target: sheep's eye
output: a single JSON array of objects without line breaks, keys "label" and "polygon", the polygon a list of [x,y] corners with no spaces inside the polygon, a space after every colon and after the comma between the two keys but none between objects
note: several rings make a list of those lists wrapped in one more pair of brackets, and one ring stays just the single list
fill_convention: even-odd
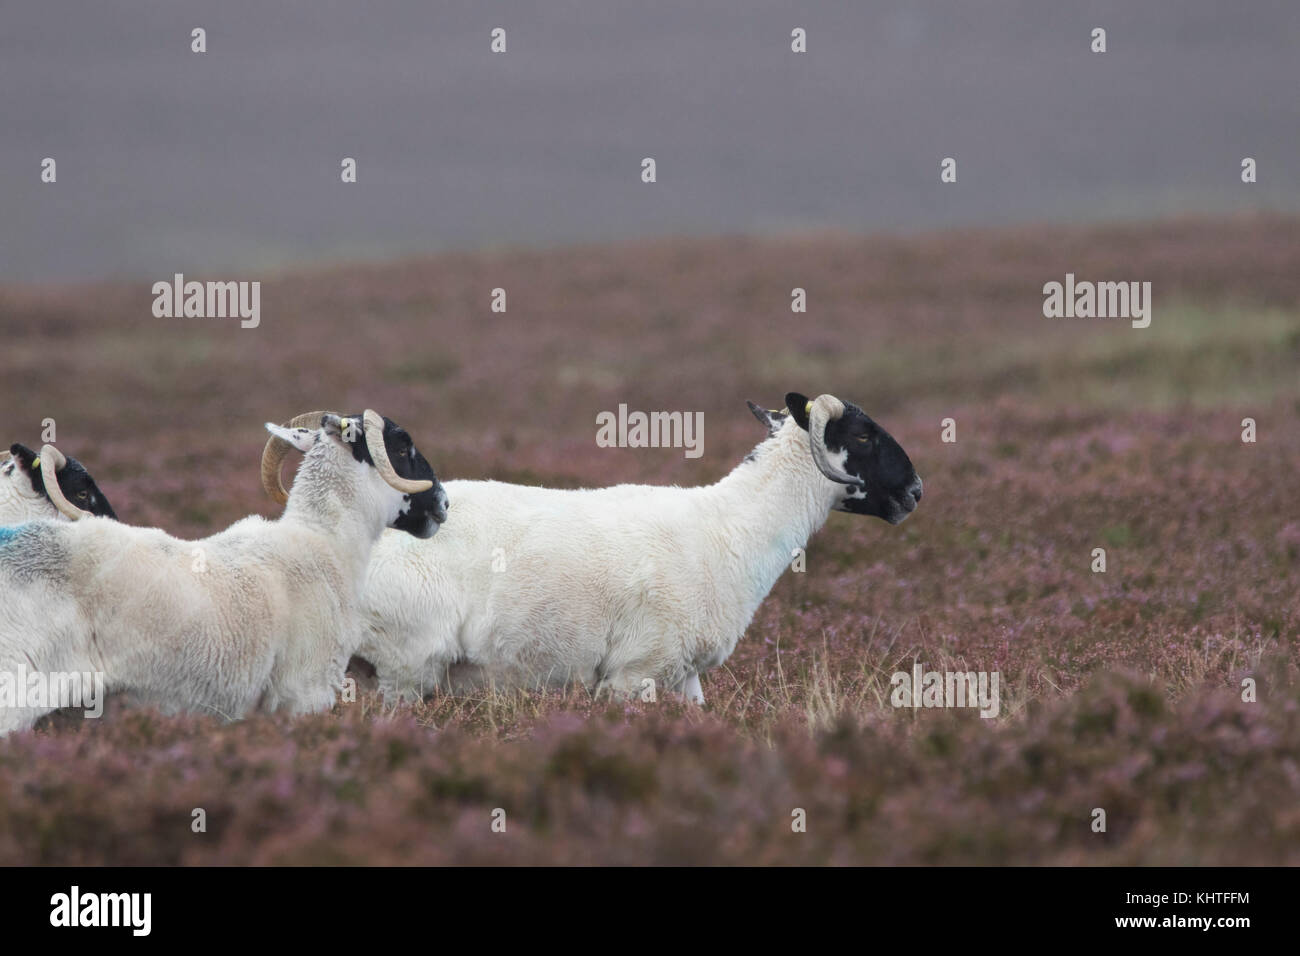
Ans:
[{"label": "sheep's eye", "polygon": [[81,491],[77,495],[78,500],[86,500],[89,494],[85,491]]},{"label": "sheep's eye", "polygon": [[858,436],[857,440],[862,443],[868,443],[871,439],[867,436]]}]

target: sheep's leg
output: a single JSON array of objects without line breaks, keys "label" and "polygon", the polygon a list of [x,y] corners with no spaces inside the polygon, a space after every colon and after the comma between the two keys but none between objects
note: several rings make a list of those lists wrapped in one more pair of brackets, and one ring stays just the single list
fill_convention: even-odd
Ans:
[{"label": "sheep's leg", "polygon": [[638,700],[648,702],[657,699],[656,692],[674,694],[691,703],[701,705],[705,702],[698,674],[692,674],[675,683],[670,679],[661,680],[647,676],[638,676],[644,672],[628,671],[613,675],[607,675],[596,684],[596,693],[607,692],[619,697],[633,701]]},{"label": "sheep's leg", "polygon": [[698,674],[693,674],[686,679],[681,688],[681,693],[689,702],[700,705],[705,703],[701,685]]},{"label": "sheep's leg", "polygon": [[376,675],[379,692],[386,706],[395,706],[405,702],[416,703],[435,694],[453,691],[448,664],[430,660],[414,666],[376,667]]},{"label": "sheep's leg", "polygon": [[[100,715],[107,684],[112,683],[103,676],[104,665],[94,663],[83,653],[70,649],[78,637],[63,608],[52,608],[50,620],[31,626],[36,640],[22,640],[11,626],[6,626],[0,636],[0,736],[29,729],[41,718],[64,708],[80,709],[88,717]],[[55,675],[71,676],[82,689],[79,697],[66,696],[73,689],[60,679],[56,688]],[[29,702],[29,688],[34,680],[46,686],[40,702]],[[90,701],[92,692],[101,709],[92,715]],[[81,674],[95,682],[91,688],[81,684]],[[0,627],[9,624],[0,620]]]},{"label": "sheep's leg", "polygon": [[0,738],[10,733],[29,729],[42,717],[52,712],[57,708],[9,707],[0,708]]}]

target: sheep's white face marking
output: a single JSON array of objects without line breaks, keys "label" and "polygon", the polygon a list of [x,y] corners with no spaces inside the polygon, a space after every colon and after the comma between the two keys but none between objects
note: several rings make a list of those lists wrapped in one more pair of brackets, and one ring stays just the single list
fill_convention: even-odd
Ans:
[{"label": "sheep's white face marking", "polygon": [[[381,487],[377,490],[383,501],[387,517],[387,527],[397,528],[413,517],[411,496],[397,491],[380,480]],[[440,514],[445,518],[448,502],[447,496],[440,484],[433,489]],[[432,537],[440,528],[441,520],[431,521],[428,535],[416,535],[422,537]],[[373,468],[363,465],[361,467],[369,469],[372,475],[378,477]]]},{"label": "sheep's white face marking", "polygon": [[855,499],[865,501],[868,497],[867,493],[864,487],[860,486],[855,486],[847,489],[843,497],[844,501]]}]

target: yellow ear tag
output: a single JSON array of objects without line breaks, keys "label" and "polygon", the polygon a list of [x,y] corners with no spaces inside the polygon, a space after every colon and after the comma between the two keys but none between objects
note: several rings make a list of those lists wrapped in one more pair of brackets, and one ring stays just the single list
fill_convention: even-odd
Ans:
[{"label": "yellow ear tag", "polygon": [[810,401],[806,404],[805,411],[806,416],[810,415],[813,403]]},{"label": "yellow ear tag", "polygon": [[41,465],[41,460],[38,458],[33,461],[32,469],[34,470],[39,469]]},{"label": "yellow ear tag", "polygon": [[340,421],[340,429],[345,432],[351,425],[350,419],[346,418],[342,418]]}]

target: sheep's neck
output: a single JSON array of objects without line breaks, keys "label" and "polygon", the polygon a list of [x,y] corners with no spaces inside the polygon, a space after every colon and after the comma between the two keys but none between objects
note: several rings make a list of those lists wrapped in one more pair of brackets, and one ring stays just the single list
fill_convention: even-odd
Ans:
[{"label": "sheep's neck", "polygon": [[35,517],[57,517],[57,512],[44,496],[35,492],[27,493],[22,491],[13,477],[0,477],[0,525],[25,522]]},{"label": "sheep's neck", "polygon": [[796,549],[803,549],[812,535],[825,523],[835,500],[838,487],[820,474],[813,463],[807,434],[790,422],[783,429],[758,447],[754,455],[709,489],[719,509],[719,525],[724,529],[721,543],[738,569],[742,569],[752,608],[757,606],[794,559]]},{"label": "sheep's neck", "polygon": [[348,476],[326,462],[313,460],[314,450],[300,468],[281,521],[304,524],[331,540],[337,553],[346,560],[350,576],[361,585],[372,548],[385,527],[385,518],[365,506]]}]

